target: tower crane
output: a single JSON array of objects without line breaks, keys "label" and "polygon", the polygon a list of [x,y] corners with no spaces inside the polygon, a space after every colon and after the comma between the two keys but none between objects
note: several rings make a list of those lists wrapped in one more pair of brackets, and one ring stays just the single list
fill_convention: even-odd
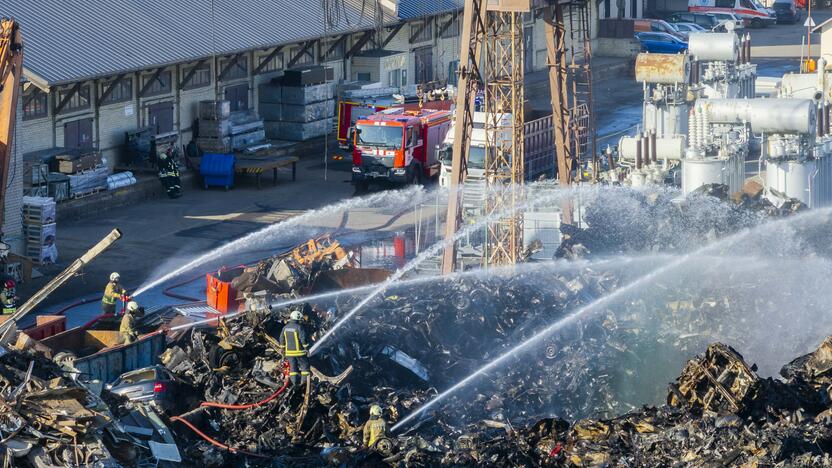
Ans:
[{"label": "tower crane", "polygon": [[19,26],[13,19],[4,18],[0,20],[0,226],[2,226],[5,196],[4,197],[8,179],[16,118],[17,102],[22,72],[23,44]]}]

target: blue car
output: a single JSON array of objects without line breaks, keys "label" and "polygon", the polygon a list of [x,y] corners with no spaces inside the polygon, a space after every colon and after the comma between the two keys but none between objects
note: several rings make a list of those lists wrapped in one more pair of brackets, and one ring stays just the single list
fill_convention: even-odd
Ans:
[{"label": "blue car", "polygon": [[642,51],[654,53],[677,53],[685,51],[688,47],[688,43],[670,34],[661,32],[642,32],[635,34],[635,37],[640,43]]}]

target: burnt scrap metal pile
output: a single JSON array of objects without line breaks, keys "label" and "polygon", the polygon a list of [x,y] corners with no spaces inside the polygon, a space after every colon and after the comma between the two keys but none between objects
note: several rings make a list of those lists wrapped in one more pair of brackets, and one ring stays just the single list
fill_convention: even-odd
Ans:
[{"label": "burnt scrap metal pile", "polygon": [[[690,360],[666,393],[667,405],[621,411],[622,390],[615,387],[618,373],[629,372],[623,354],[646,355],[644,350],[627,350],[617,334],[634,330],[608,313],[550,341],[539,353],[517,357],[518,364],[490,374],[471,391],[446,401],[438,411],[430,411],[405,432],[390,434],[372,450],[363,448],[361,435],[371,404],[380,404],[390,426],[464,376],[566,309],[571,310],[619,286],[617,277],[585,269],[576,273],[492,278],[469,277],[430,284],[418,292],[388,291],[358,323],[312,359],[313,373],[308,397],[305,386],[284,388],[280,356],[269,339],[284,319],[276,314],[250,313],[245,319],[229,323],[225,340],[197,330],[165,354],[167,368],[192,387],[183,417],[194,429],[173,421],[185,459],[192,464],[219,466],[243,457],[253,463],[311,466],[347,464],[374,466],[460,466],[469,465],[558,466],[773,465],[782,462],[802,466],[832,463],[832,343],[830,336],[817,351],[787,364],[781,372],[784,381],[760,378],[735,350],[723,344],[712,344],[702,355]],[[329,310],[307,308],[315,339],[329,326]],[[607,419],[555,419],[544,415],[568,415],[570,411],[579,414],[625,414]],[[554,285],[545,293],[536,284],[541,281]],[[195,429],[204,433],[220,446],[197,436]],[[552,312],[540,318],[542,304]]]},{"label": "burnt scrap metal pile", "polygon": [[114,419],[105,402],[91,391],[75,383],[56,365],[39,353],[32,350],[24,351],[11,347],[0,356],[0,439],[3,449],[0,455],[4,461],[4,466],[103,466],[111,464],[113,460],[104,442],[105,428],[112,425]]}]

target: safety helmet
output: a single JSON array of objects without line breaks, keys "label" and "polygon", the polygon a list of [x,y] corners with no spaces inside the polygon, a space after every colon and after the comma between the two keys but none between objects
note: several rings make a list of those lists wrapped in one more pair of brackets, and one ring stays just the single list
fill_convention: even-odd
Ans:
[{"label": "safety helmet", "polygon": [[379,405],[375,404],[370,407],[370,415],[373,416],[381,416],[382,414],[382,409]]},{"label": "safety helmet", "polygon": [[13,280],[9,279],[10,280],[6,280],[4,284],[5,288],[10,289],[16,288],[15,287],[15,283]]},{"label": "safety helmet", "polygon": [[294,310],[290,312],[290,319],[298,321],[302,319],[303,316],[301,311],[297,309]]},{"label": "safety helmet", "polygon": [[112,272],[110,276],[110,281],[116,282],[120,280],[120,274],[116,272]]},{"label": "safety helmet", "polygon": [[134,312],[138,310],[140,308],[139,307],[138,303],[134,301],[130,301],[127,305],[127,310],[130,312]]}]

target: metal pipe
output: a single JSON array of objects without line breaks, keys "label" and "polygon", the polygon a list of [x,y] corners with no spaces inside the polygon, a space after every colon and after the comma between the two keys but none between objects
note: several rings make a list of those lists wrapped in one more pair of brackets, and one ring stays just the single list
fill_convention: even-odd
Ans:
[{"label": "metal pipe", "polygon": [[750,34],[747,34],[747,39],[748,37],[747,44],[747,54],[746,52],[747,63],[751,63],[752,61],[751,50],[752,52],[751,45],[751,38]]},{"label": "metal pipe", "polygon": [[650,132],[649,138],[650,152],[652,163],[657,163],[657,155],[656,140],[657,136],[655,130]]},{"label": "metal pipe", "polygon": [[642,159],[644,166],[649,166],[651,162],[650,157],[648,135],[649,134],[646,130],[641,136],[642,155]]},{"label": "metal pipe", "polygon": [[65,282],[73,277],[77,271],[81,269],[101,253],[112,245],[116,241],[121,238],[122,234],[117,228],[110,232],[110,233],[58,275],[45,286],[37,292],[11,315],[9,319],[0,325],[0,334],[4,334],[9,330],[11,325],[31,311],[41,302]]},{"label": "metal pipe", "polygon": [[[808,99],[797,99],[775,98],[773,99],[703,99],[697,101],[695,107],[697,112],[701,112],[706,119],[706,123],[710,122],[720,124],[750,124],[754,132],[779,133],[798,133],[807,134],[812,132],[816,129],[817,109],[815,101]],[[704,135],[707,140],[707,130]]]},{"label": "metal pipe", "polygon": [[636,148],[636,158],[635,156],[636,164],[636,169],[641,169],[642,167],[642,145],[637,143]]}]

